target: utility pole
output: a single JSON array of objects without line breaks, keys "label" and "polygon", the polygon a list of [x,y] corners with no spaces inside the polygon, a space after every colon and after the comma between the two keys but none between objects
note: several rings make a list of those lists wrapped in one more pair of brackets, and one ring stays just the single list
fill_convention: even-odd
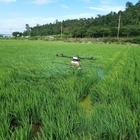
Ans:
[{"label": "utility pole", "polygon": [[62,38],[62,29],[63,31],[62,26],[62,20],[61,23],[61,40]]},{"label": "utility pole", "polygon": [[121,18],[121,14],[120,12],[118,24],[118,29],[117,38],[119,39],[120,28]]}]

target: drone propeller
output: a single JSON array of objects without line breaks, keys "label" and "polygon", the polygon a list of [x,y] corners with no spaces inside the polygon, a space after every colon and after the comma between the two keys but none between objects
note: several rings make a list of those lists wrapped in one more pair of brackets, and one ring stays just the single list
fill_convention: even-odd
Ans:
[{"label": "drone propeller", "polygon": [[80,59],[89,60],[96,60],[97,58],[92,57],[86,58],[79,57]]},{"label": "drone propeller", "polygon": [[64,55],[62,54],[56,54],[56,56],[61,57],[73,58],[74,57]]},{"label": "drone propeller", "polygon": [[[97,58],[92,57],[86,58],[88,57],[81,57],[77,55],[77,57],[76,55],[77,59],[81,60],[79,59],[92,60],[96,60]],[[67,56],[63,54],[56,54],[56,56],[60,57],[73,58],[75,57],[69,56]]]}]

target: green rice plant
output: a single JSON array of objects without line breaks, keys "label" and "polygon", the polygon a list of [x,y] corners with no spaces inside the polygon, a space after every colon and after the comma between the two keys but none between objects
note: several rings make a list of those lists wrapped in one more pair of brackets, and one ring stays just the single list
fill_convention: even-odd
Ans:
[{"label": "green rice plant", "polygon": [[13,132],[11,134],[9,137],[9,139],[13,140],[26,139],[30,139],[31,137],[30,130],[31,132],[31,125],[27,124],[29,123],[24,123],[23,126],[18,128]]},{"label": "green rice plant", "polygon": [[93,133],[94,139],[127,139],[125,138],[132,139],[138,139],[138,137],[136,133],[137,124],[137,120],[136,115],[132,114],[127,108],[127,106],[124,107],[124,106],[121,107],[115,104],[109,105],[111,106],[106,106],[103,104],[96,106],[94,110],[92,118],[93,122],[92,121],[93,129],[94,135]]},{"label": "green rice plant", "polygon": [[[6,41],[0,41],[1,45],[0,50],[0,97],[1,101],[0,106],[1,112],[0,121],[2,125],[0,127],[0,139],[21,139],[50,140],[59,139],[63,140],[71,139],[75,140],[88,139],[92,139],[96,140],[103,139],[109,140],[120,139],[139,139],[140,135],[139,103],[140,99],[138,94],[140,90],[139,81],[140,76],[139,71],[140,67],[139,62],[139,47],[123,46],[118,45],[84,44],[58,42],[34,41],[10,40]],[[83,67],[82,71],[75,68],[70,68],[66,66],[52,64],[52,61],[59,61],[55,54],[60,53],[68,54],[72,56],[78,55],[83,57],[92,56],[99,58],[98,61],[91,62],[81,61]],[[89,66],[102,65],[102,69],[83,68],[87,63]],[[64,63],[68,63],[72,60],[65,59],[67,60],[61,59]]]},{"label": "green rice plant", "polygon": [[0,125],[1,123],[0,128],[0,139],[7,139],[9,134],[9,127],[10,127],[7,119],[6,119],[8,115],[8,111],[6,110],[5,112],[4,107],[4,105],[0,104],[3,105],[1,107],[2,111],[1,109],[0,121]]}]

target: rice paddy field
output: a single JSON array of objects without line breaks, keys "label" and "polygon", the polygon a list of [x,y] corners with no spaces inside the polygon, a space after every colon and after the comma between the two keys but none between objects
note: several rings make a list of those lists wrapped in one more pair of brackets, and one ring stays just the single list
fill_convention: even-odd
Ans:
[{"label": "rice paddy field", "polygon": [[[38,41],[12,40],[0,40],[0,122],[0,140],[139,140],[140,138],[140,46],[105,44],[95,44],[73,43]],[[90,57],[92,56],[98,58],[96,61],[81,60],[82,68],[83,69],[79,70],[77,68],[66,65],[70,63],[71,59],[56,57],[56,54],[61,54],[61,53],[72,56],[78,55],[82,57]],[[64,64],[51,63],[55,62],[66,63]]]}]

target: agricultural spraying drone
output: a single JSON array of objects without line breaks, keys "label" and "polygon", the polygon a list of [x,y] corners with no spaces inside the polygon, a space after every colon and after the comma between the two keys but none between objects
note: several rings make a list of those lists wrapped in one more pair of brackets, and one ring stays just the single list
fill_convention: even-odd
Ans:
[{"label": "agricultural spraying drone", "polygon": [[[78,56],[69,56],[62,54],[56,54],[57,57],[67,58],[71,58],[72,59],[70,63],[70,64],[65,63],[61,62],[54,62],[53,60],[52,64],[53,63],[65,65],[67,65],[71,67],[74,66],[79,68],[77,69],[80,69],[84,67],[80,65],[82,64],[80,62],[81,60],[85,60],[94,61],[98,59],[94,57],[81,57],[77,55]],[[99,68],[101,67],[93,66],[91,67],[95,68]],[[88,67],[87,65],[86,67]]]}]

